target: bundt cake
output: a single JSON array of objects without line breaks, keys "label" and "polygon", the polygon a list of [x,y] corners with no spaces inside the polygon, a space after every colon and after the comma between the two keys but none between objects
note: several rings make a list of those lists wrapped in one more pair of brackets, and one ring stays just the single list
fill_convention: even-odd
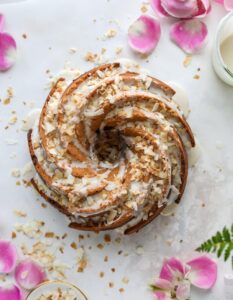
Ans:
[{"label": "bundt cake", "polygon": [[28,133],[28,141],[31,157],[37,173],[32,180],[32,184],[44,198],[63,213],[69,217],[70,222],[69,226],[76,229],[93,231],[97,232],[121,227],[126,235],[137,231],[149,223],[162,212],[164,208],[172,203],[179,203],[185,188],[188,172],[187,150],[195,145],[194,136],[180,108],[172,99],[175,91],[166,84],[150,76],[128,70],[120,63],[113,63],[99,66],[87,72],[70,82],[64,78],[60,78],[52,88],[41,111],[40,119]]}]

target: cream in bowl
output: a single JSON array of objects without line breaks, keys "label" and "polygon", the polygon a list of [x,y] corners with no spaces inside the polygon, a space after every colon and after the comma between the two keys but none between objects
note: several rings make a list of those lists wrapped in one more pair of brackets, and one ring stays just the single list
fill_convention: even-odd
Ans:
[{"label": "cream in bowl", "polygon": [[219,77],[226,83],[233,86],[233,12],[228,13],[220,22],[217,31],[213,48],[213,65],[216,72]]}]

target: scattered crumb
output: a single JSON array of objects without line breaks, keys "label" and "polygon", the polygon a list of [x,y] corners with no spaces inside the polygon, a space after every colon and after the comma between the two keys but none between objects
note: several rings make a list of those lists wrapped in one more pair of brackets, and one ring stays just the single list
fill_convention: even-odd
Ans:
[{"label": "scattered crumb", "polygon": [[192,55],[188,54],[185,58],[183,62],[183,66],[186,67],[188,67],[191,63],[192,59]]},{"label": "scattered crumb", "polygon": [[116,271],[115,268],[111,268],[111,271],[114,273]]},{"label": "scattered crumb", "polygon": [[10,125],[14,125],[17,121],[17,116],[13,115],[9,120],[8,122]]},{"label": "scattered crumb", "polygon": [[98,54],[96,53],[91,52],[87,52],[84,57],[84,59],[88,62],[95,62],[97,60]]},{"label": "scattered crumb", "polygon": [[14,214],[18,217],[26,217],[27,215],[27,213],[23,211],[18,210],[14,210]]},{"label": "scattered crumb", "polygon": [[47,238],[54,238],[55,235],[54,232],[46,232],[44,236]]},{"label": "scattered crumb", "polygon": [[11,238],[14,239],[17,237],[16,233],[13,231],[11,234]]},{"label": "scattered crumb", "polygon": [[123,49],[123,47],[118,47],[115,49],[115,53],[118,55],[122,53]]},{"label": "scattered crumb", "polygon": [[108,262],[108,256],[105,256],[104,258],[104,262]]},{"label": "scattered crumb", "polygon": [[97,249],[98,247],[101,251],[104,247],[104,245],[100,243],[97,245]]},{"label": "scattered crumb", "polygon": [[107,31],[104,35],[105,38],[112,38],[116,36],[117,35],[117,31],[114,29],[111,29],[107,30]]},{"label": "scattered crumb", "polygon": [[112,242],[111,241],[111,236],[109,234],[105,234],[104,237],[104,241],[108,243]]},{"label": "scattered crumb", "polygon": [[114,283],[113,282],[109,282],[109,287],[112,288],[114,287]]},{"label": "scattered crumb", "polygon": [[43,203],[41,203],[41,207],[44,208],[48,207],[47,206],[47,204]]},{"label": "scattered crumb", "polygon": [[16,178],[19,178],[21,174],[20,170],[17,168],[15,168],[11,170],[11,175]]},{"label": "scattered crumb", "polygon": [[192,77],[196,80],[199,80],[200,79],[200,75],[196,74]]},{"label": "scattered crumb", "polygon": [[66,232],[62,237],[62,239],[65,239],[68,235]]},{"label": "scattered crumb", "polygon": [[77,51],[77,49],[73,47],[69,48],[69,53],[71,54],[75,54]]},{"label": "scattered crumb", "polygon": [[102,48],[101,51],[101,53],[102,55],[106,53],[107,49],[106,48]]},{"label": "scattered crumb", "polygon": [[76,243],[74,242],[73,241],[70,245],[70,247],[76,250],[78,248]]},{"label": "scattered crumb", "polygon": [[119,288],[119,292],[122,293],[125,291],[124,288]]},{"label": "scattered crumb", "polygon": [[103,278],[104,276],[104,272],[100,272],[99,274],[100,278]]},{"label": "scattered crumb", "polygon": [[12,99],[13,99],[14,93],[13,89],[12,87],[8,87],[6,92],[7,94],[6,98],[3,100],[3,104],[6,105],[10,104]]},{"label": "scattered crumb", "polygon": [[22,36],[23,39],[27,39],[27,34],[25,33],[23,33]]},{"label": "scattered crumb", "polygon": [[148,10],[148,3],[143,3],[140,9],[142,13],[146,13]]},{"label": "scattered crumb", "polygon": [[122,278],[122,283],[127,284],[128,284],[129,280],[126,276]]},{"label": "scattered crumb", "polygon": [[120,255],[124,252],[121,250],[120,250],[118,251],[118,255]]}]

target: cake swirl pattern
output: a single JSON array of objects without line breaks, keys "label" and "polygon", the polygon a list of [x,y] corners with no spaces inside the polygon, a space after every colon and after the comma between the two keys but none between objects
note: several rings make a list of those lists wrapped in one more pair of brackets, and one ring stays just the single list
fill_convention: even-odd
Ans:
[{"label": "cake swirl pattern", "polygon": [[119,63],[100,65],[70,82],[64,78],[60,78],[51,90],[42,110],[39,121],[28,134],[29,149],[37,174],[32,180],[32,184],[44,198],[70,218],[70,227],[82,230],[99,231],[122,227],[125,234],[136,232],[157,217],[166,206],[172,203],[179,203],[185,188],[188,172],[187,150],[195,145],[193,134],[180,109],[172,99],[175,92],[166,84],[150,76],[127,70]]}]

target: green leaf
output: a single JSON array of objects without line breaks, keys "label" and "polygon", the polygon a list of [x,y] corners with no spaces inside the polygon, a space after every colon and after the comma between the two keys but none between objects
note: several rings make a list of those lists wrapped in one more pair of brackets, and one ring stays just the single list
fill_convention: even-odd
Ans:
[{"label": "green leaf", "polygon": [[232,269],[233,267],[233,223],[230,228],[230,230],[225,226],[221,232],[219,231],[209,239],[200,245],[195,251],[211,253],[216,253],[216,254],[218,258],[223,256],[225,262],[226,261],[230,258],[230,257],[232,253],[231,261],[232,259]]},{"label": "green leaf", "polygon": [[218,258],[221,257],[222,254],[225,247],[226,247],[226,243],[223,242],[220,246],[217,252],[217,256]]},{"label": "green leaf", "polygon": [[224,253],[224,261],[227,261],[230,256],[232,248],[230,244],[226,249]]},{"label": "green leaf", "polygon": [[231,236],[229,231],[225,226],[223,230],[223,235],[224,239],[226,242],[230,242],[231,240]]}]

